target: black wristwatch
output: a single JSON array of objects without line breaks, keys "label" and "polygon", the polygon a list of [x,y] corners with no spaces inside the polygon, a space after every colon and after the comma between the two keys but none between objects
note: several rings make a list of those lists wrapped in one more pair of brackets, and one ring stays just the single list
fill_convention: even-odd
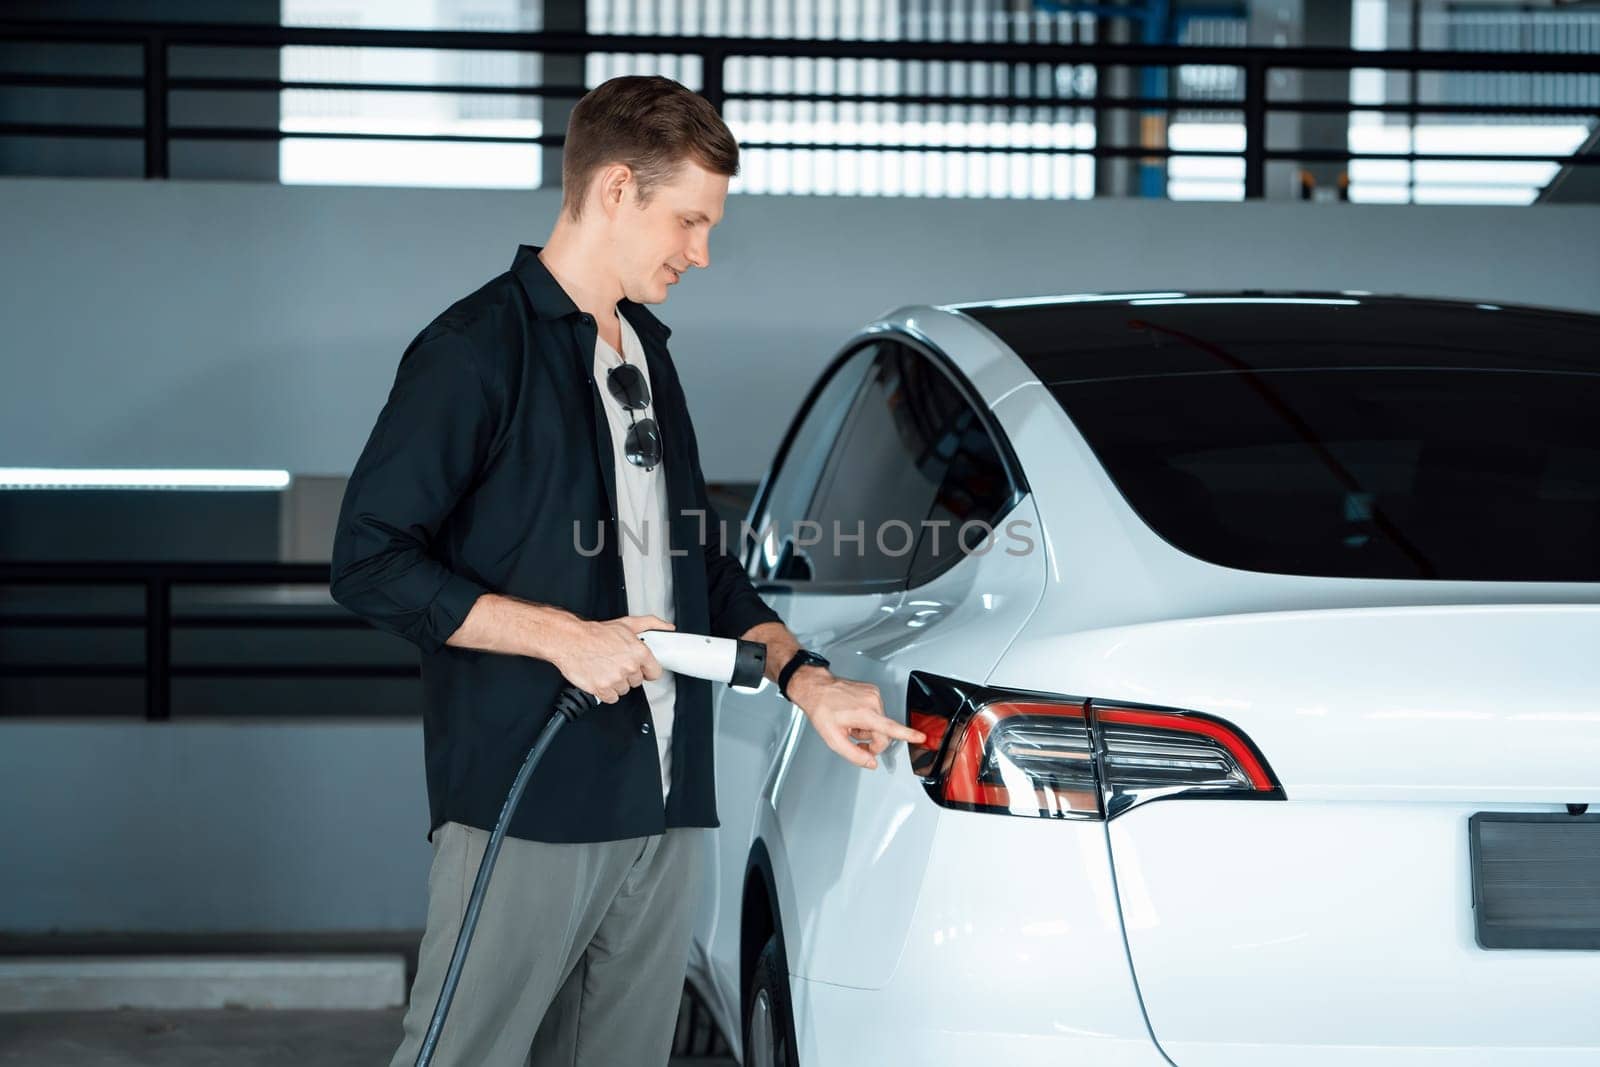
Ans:
[{"label": "black wristwatch", "polygon": [[799,668],[812,665],[826,668],[830,666],[830,661],[816,653],[806,649],[801,649],[788,661],[778,676],[778,690],[785,700],[789,699],[787,693],[787,686],[793,675]]}]

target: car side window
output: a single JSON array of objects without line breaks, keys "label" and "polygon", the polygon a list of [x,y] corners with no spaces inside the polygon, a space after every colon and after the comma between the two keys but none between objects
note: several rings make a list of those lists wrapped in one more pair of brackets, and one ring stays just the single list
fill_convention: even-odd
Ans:
[{"label": "car side window", "polygon": [[881,346],[869,344],[854,351],[838,364],[797,417],[756,520],[755,543],[745,546],[750,553],[749,571],[756,580],[806,580],[803,560],[795,560],[790,540],[798,520],[802,518],[811,502],[817,482],[867,370]]},{"label": "car side window", "polygon": [[932,417],[943,429],[934,450],[946,461],[945,473],[923,526],[908,578],[913,587],[930,580],[971,553],[993,550],[998,524],[1017,495],[997,442],[955,385],[941,375],[938,383],[930,383],[928,402],[937,412]]},{"label": "car side window", "polygon": [[[957,528],[972,518],[993,518],[1011,497],[1011,487],[997,449],[971,405],[935,360],[906,345],[886,343],[876,357],[859,397],[844,427],[807,518],[820,528],[821,540],[808,550],[813,579],[820,583],[869,586],[898,585],[937,572],[958,558]],[[981,542],[983,531],[970,526],[967,540]],[[938,542],[930,538],[930,522],[940,524]]]}]

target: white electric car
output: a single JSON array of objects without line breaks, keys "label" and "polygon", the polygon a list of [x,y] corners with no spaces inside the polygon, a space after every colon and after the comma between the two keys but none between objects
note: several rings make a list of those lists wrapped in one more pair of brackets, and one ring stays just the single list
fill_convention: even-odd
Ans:
[{"label": "white electric car", "polygon": [[877,684],[887,712],[926,731],[926,746],[894,746],[869,773],[832,754],[774,688],[720,691],[715,714],[720,815],[690,976],[748,1067],[887,1065],[1170,1067],[1600,1064],[1600,317],[1536,309],[1348,294],[1148,293],[900,309],[854,336],[806,398],[746,519],[745,559],[764,596],[839,675]]}]

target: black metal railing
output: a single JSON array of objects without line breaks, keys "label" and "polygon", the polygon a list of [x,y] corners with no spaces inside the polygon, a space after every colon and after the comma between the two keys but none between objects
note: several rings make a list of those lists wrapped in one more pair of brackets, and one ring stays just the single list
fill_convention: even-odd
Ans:
[{"label": "black metal railing", "polygon": [[36,611],[0,613],[0,629],[15,627],[42,629],[142,629],[146,640],[143,663],[0,663],[0,678],[144,678],[144,715],[150,721],[170,720],[173,678],[416,678],[419,666],[394,664],[270,663],[173,664],[171,652],[174,629],[369,629],[369,623],[342,609],[229,612],[173,611],[172,591],[179,586],[242,587],[272,585],[328,587],[329,565],[259,562],[0,562],[0,587],[142,588],[145,606],[141,612]]},{"label": "black metal railing", "polygon": [[1330,114],[1359,112],[1416,116],[1443,114],[1600,118],[1600,105],[1397,103],[1272,98],[1269,89],[1272,73],[1368,71],[1600,75],[1600,55],[1588,54],[1161,46],[1060,43],[656,36],[546,32],[383,30],[239,25],[0,21],[0,41],[134,45],[142,51],[142,74],[0,73],[0,86],[143,90],[143,122],[139,125],[2,122],[0,136],[142,139],[146,178],[169,177],[169,145],[175,141],[275,141],[287,138],[515,143],[560,147],[562,135],[516,136],[317,131],[303,132],[256,126],[174,125],[169,118],[169,94],[186,90],[257,92],[305,89],[512,95],[572,99],[586,92],[584,85],[507,85],[298,81],[277,78],[173,76],[168,67],[174,48],[261,48],[305,46],[495,51],[566,56],[605,53],[699,57],[702,94],[721,110],[732,100],[978,106],[1002,109],[1074,108],[1095,115],[1108,111],[1135,111],[1161,116],[1196,108],[1193,98],[1110,93],[1101,77],[1089,95],[1002,95],[729,91],[725,86],[727,64],[740,56],[1003,64],[1011,69],[1041,64],[1168,70],[1193,65],[1237,68],[1242,73],[1239,99],[1205,101],[1206,111],[1235,110],[1242,115],[1245,136],[1242,150],[1177,149],[1155,143],[1066,146],[1034,144],[782,143],[745,142],[743,148],[1050,154],[1148,160],[1203,157],[1242,158],[1246,198],[1264,196],[1268,162],[1337,163],[1356,160],[1522,162],[1588,165],[1600,162],[1595,154],[1560,155],[1402,152],[1365,154],[1343,147],[1269,146],[1266,121],[1271,113]]}]

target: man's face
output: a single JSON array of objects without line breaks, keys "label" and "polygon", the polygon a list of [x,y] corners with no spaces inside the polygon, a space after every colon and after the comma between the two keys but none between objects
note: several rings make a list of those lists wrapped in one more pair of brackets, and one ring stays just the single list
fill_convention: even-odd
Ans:
[{"label": "man's face", "polygon": [[636,188],[630,181],[626,198],[614,220],[614,240],[624,295],[636,303],[657,304],[666,300],[669,288],[691,267],[709,267],[709,232],[722,219],[729,182],[728,177],[707,170],[692,161],[685,161],[670,180],[656,185],[642,208],[636,198]]}]

